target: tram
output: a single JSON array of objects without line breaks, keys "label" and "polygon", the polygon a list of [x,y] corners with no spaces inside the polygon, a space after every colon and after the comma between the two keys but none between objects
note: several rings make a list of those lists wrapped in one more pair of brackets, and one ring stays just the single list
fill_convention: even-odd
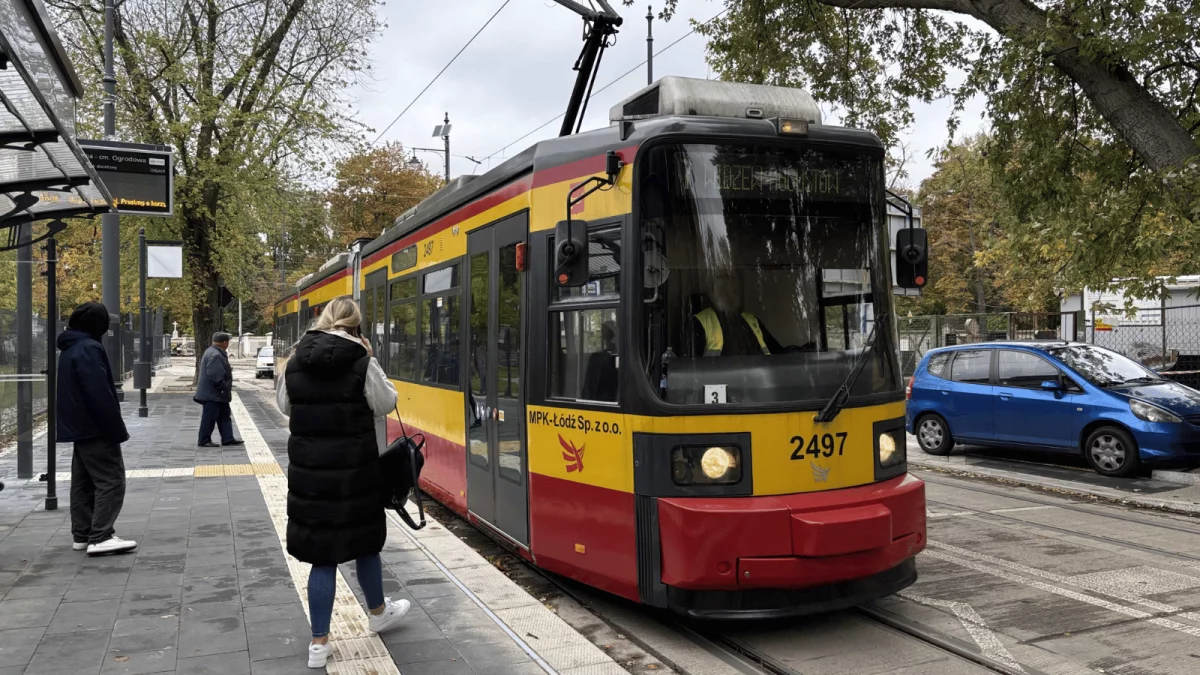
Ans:
[{"label": "tram", "polygon": [[349,264],[362,242],[356,241],[349,252],[342,253],[322,265],[317,271],[298,280],[294,290],[276,301],[273,310],[274,320],[273,341],[276,378],[282,377],[291,348],[313,323],[327,303],[337,297],[353,295],[353,269]]},{"label": "tram", "polygon": [[608,128],[540,142],[481,176],[461,176],[395,220],[393,228],[318,273],[275,309],[285,341],[330,296],[353,292],[364,310],[364,329],[398,393],[403,424],[427,437],[423,490],[537,566],[629,599],[698,618],[763,618],[819,612],[858,604],[902,589],[916,580],[915,556],[926,546],[924,483],[907,473],[904,392],[897,352],[882,145],[870,132],[823,125],[817,103],[803,90],[666,77],[613,108]]}]

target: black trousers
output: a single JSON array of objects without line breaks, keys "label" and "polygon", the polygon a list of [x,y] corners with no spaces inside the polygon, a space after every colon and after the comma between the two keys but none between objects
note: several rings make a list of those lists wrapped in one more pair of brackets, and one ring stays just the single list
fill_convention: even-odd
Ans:
[{"label": "black trousers", "polygon": [[70,490],[70,510],[73,540],[78,543],[99,544],[113,537],[115,523],[121,511],[125,494],[125,471],[120,444],[102,439],[75,442],[72,460],[72,476]]},{"label": "black trousers", "polygon": [[212,442],[212,433],[215,426],[219,431],[222,443],[228,443],[234,440],[231,418],[231,408],[230,403],[222,402],[204,402],[199,430],[198,444]]}]

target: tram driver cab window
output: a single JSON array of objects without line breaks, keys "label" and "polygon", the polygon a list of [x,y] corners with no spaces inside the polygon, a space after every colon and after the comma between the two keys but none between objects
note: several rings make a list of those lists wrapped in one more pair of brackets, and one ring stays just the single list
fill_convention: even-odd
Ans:
[{"label": "tram driver cab window", "polygon": [[549,309],[549,364],[550,380],[549,393],[552,398],[603,403],[618,402],[618,384],[621,361],[618,348],[619,324],[621,240],[619,227],[602,226],[589,232],[589,279],[585,285],[574,288],[554,288]]},{"label": "tram driver cab window", "polygon": [[864,365],[850,395],[900,391],[901,383],[894,347],[886,238],[883,216],[881,159],[861,151],[836,151],[780,145],[677,144],[653,146],[640,161],[638,220],[643,281],[641,296],[645,335],[637,337],[647,378],[664,402],[679,404],[742,404],[800,402],[818,407],[834,394],[862,356]]}]

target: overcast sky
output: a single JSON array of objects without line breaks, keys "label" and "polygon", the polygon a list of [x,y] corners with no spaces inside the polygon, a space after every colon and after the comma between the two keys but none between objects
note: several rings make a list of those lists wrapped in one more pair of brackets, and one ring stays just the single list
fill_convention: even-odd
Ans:
[{"label": "overcast sky", "polygon": [[[536,142],[557,135],[560,121],[555,121],[501,153],[501,149],[564,111],[576,75],[571,69],[582,45],[582,23],[576,14],[548,0],[513,0],[425,94],[382,136],[384,141],[398,140],[408,147],[441,147],[441,140],[431,137],[434,126],[441,123],[445,112],[451,114],[451,153],[485,160],[480,168],[462,157],[451,157],[451,174],[478,173]],[[504,0],[385,0],[384,12],[388,26],[373,46],[373,80],[352,93],[359,120],[376,130],[367,137],[374,140],[500,6]],[[615,45],[606,50],[596,85],[597,91],[646,59],[646,5],[661,9],[662,0],[627,7],[611,1],[626,19]],[[913,159],[908,182],[915,186],[933,170],[925,151],[945,143],[948,103],[916,108],[917,123],[907,137]],[[705,57],[705,41],[694,33],[654,59],[654,78],[671,75],[705,78],[713,76]],[[668,23],[654,21],[655,51],[660,50],[690,31],[689,17],[705,22],[725,6],[720,0],[683,0],[678,16]],[[608,125],[608,108],[647,84],[644,65],[591,99],[583,128],[592,129]],[[971,105],[964,114],[960,134],[982,129],[979,105]],[[426,151],[417,154],[433,171],[442,171],[441,158]],[[831,107],[822,105],[828,123]]]}]

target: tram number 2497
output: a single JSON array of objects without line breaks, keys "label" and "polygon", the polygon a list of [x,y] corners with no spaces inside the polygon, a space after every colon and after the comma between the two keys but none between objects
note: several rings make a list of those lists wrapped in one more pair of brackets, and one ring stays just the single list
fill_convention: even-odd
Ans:
[{"label": "tram number 2497", "polygon": [[791,460],[802,460],[806,457],[832,457],[835,453],[841,457],[848,436],[848,432],[839,432],[835,434],[814,434],[810,436],[793,436],[790,441],[794,446]]}]

